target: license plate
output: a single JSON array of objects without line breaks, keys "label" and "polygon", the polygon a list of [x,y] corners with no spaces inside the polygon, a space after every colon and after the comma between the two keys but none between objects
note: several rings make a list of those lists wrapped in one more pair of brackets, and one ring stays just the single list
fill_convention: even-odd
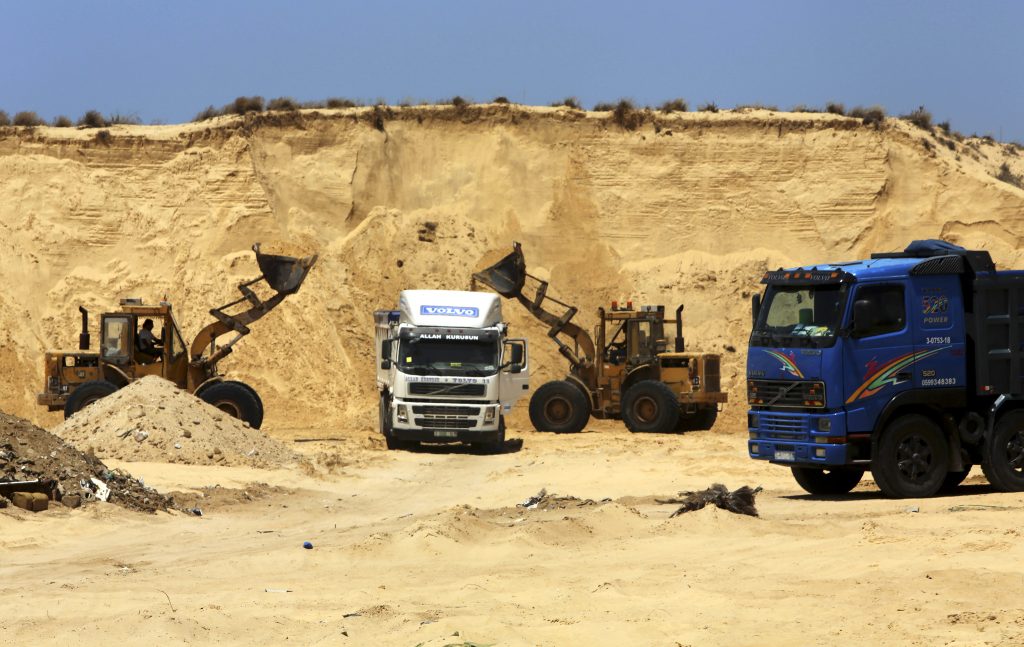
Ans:
[{"label": "license plate", "polygon": [[457,437],[457,432],[453,431],[434,431],[434,436],[440,438],[453,438]]},{"label": "license plate", "polygon": [[774,455],[774,459],[780,461],[788,461],[792,462],[795,461],[795,452],[791,451],[776,451]]}]

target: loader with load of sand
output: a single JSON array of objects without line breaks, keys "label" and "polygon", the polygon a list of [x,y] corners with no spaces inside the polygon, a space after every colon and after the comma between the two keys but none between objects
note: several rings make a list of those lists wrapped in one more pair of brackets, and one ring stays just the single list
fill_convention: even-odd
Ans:
[{"label": "loader with load of sand", "polygon": [[[473,275],[473,283],[482,283],[506,298],[518,300],[534,317],[550,327],[548,333],[570,365],[568,377],[542,385],[531,398],[529,409],[531,422],[537,430],[570,433],[582,431],[591,416],[601,419],[622,419],[630,431],[641,432],[710,429],[716,420],[719,406],[728,400],[720,385],[720,355],[686,351],[682,330],[682,304],[675,310],[675,319],[666,319],[664,305],[634,307],[631,301],[622,306],[613,301],[609,311],[599,307],[595,336],[572,320],[579,309],[548,295],[548,282],[528,274],[520,243],[514,243],[513,252],[491,266]],[[675,340],[670,351],[665,324],[675,324]],[[563,310],[561,315],[545,308],[546,301]],[[532,296],[523,293],[529,280]],[[573,342],[572,347],[560,338],[563,334]]]},{"label": "loader with load of sand", "polygon": [[[45,354],[45,385],[36,402],[52,411],[64,410],[65,419],[96,401],[145,376],[159,376],[255,428],[261,427],[264,412],[262,400],[250,385],[225,378],[217,369],[218,362],[232,352],[236,343],[251,332],[249,326],[273,310],[287,297],[297,292],[317,259],[316,255],[300,258],[261,252],[259,242],[252,247],[262,275],[237,286],[243,297],[209,311],[215,320],[200,331],[190,344],[186,344],[174,317],[171,304],[165,301],[150,305],[137,298],[120,299],[119,310],[101,314],[99,351],[90,350],[89,311],[80,306],[82,327],[77,351],[52,351]],[[264,281],[273,291],[272,297],[262,298],[253,287]],[[154,321],[162,325],[160,335],[152,335]],[[234,333],[226,343],[218,344],[219,337]]]}]

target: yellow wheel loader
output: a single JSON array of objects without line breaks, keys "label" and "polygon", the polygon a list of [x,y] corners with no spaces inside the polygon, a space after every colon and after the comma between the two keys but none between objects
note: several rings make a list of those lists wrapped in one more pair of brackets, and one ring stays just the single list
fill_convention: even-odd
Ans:
[{"label": "yellow wheel loader", "polygon": [[[528,274],[520,243],[515,243],[513,252],[492,266],[473,275],[473,281],[486,285],[504,297],[517,300],[536,318],[550,327],[548,333],[570,365],[566,379],[545,383],[532,396],[529,408],[531,422],[538,431],[571,433],[582,431],[591,416],[601,419],[622,419],[630,431],[645,432],[710,429],[716,420],[719,405],[727,402],[727,394],[720,391],[720,355],[686,351],[682,330],[682,304],[675,310],[675,319],[666,319],[664,306],[643,306],[635,310],[631,302],[621,307],[614,301],[610,310],[599,309],[594,335],[572,321],[579,309],[547,295],[549,283]],[[674,349],[670,351],[665,324],[675,324]],[[544,308],[548,302],[563,311],[559,315]],[[524,294],[529,279],[531,295]],[[572,343],[572,347],[559,337],[566,336]]]},{"label": "yellow wheel loader", "polygon": [[[171,304],[165,301],[150,306],[135,298],[121,299],[119,310],[102,314],[100,318],[100,346],[98,351],[90,351],[89,312],[83,307],[79,307],[82,325],[78,351],[45,353],[45,389],[37,397],[37,402],[51,411],[63,410],[66,418],[92,403],[145,376],[157,375],[256,428],[261,426],[264,414],[262,400],[252,387],[239,381],[227,380],[217,370],[218,362],[232,352],[234,345],[250,332],[249,325],[261,318],[298,290],[317,259],[316,255],[300,258],[261,253],[258,242],[253,247],[261,275],[238,286],[242,298],[209,311],[215,320],[202,329],[190,345],[186,344],[173,315]],[[252,287],[263,280],[274,290],[274,295],[263,301]],[[218,338],[231,333],[235,335],[225,343],[218,346]],[[160,333],[151,332],[158,324]]]}]

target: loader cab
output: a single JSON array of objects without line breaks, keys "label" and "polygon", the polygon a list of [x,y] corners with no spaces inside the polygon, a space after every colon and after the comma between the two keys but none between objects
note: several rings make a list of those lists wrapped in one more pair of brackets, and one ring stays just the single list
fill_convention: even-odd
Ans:
[{"label": "loader cab", "polygon": [[[130,377],[136,378],[148,375],[158,375],[177,382],[183,377],[186,364],[186,347],[168,303],[164,302],[152,306],[143,304],[141,299],[122,299],[122,312],[102,314],[101,319],[100,358],[102,362],[113,365]],[[140,352],[139,337],[146,319],[153,319],[155,335],[161,344],[159,356]]]},{"label": "loader cab", "polygon": [[602,308],[599,313],[600,321],[596,334],[606,363],[613,366],[626,366],[630,368],[652,362],[657,358],[658,354],[666,351],[667,341],[664,335],[664,322],[663,309],[659,306],[644,306],[639,310],[634,310],[631,301],[621,308],[617,302],[612,302],[611,310],[606,312]]}]

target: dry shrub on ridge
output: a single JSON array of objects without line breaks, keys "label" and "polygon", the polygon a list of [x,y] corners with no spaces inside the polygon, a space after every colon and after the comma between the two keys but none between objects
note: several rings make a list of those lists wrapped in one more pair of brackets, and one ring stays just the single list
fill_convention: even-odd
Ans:
[{"label": "dry shrub on ridge", "polygon": [[679,98],[674,99],[663,102],[659,108],[662,113],[683,112],[687,112],[689,107],[685,99]]},{"label": "dry shrub on ridge", "polygon": [[9,114],[4,111],[0,109],[0,126],[8,126],[11,124]]},{"label": "dry shrub on ridge", "polygon": [[18,126],[26,126],[31,127],[44,125],[45,121],[41,118],[33,111],[21,111],[16,113],[13,119],[13,125]]},{"label": "dry shrub on ridge", "polygon": [[1009,167],[1008,163],[1004,162],[1001,166],[999,172],[995,177],[1000,180],[1022,189],[1024,189],[1024,177],[1018,174],[1014,174]]},{"label": "dry shrub on ridge", "polygon": [[710,112],[715,113],[719,112],[719,108],[715,102],[711,101],[712,102],[707,102],[698,107],[698,111],[703,112]]},{"label": "dry shrub on ridge", "polygon": [[827,113],[834,114],[842,116],[846,115],[845,107],[843,103],[835,102],[827,102],[826,105],[825,110]]},{"label": "dry shrub on ridge", "polygon": [[89,128],[99,128],[107,126],[107,121],[99,111],[95,110],[88,110],[78,121],[76,125]]},{"label": "dry shrub on ridge", "polygon": [[510,103],[509,99],[507,97],[503,96],[498,96],[498,97],[493,98],[492,103],[499,104],[506,104]]},{"label": "dry shrub on ridge", "polygon": [[272,99],[267,103],[266,108],[269,111],[293,111],[298,110],[300,106],[295,100],[290,97],[279,97]]},{"label": "dry shrub on ridge", "polygon": [[633,103],[627,99],[621,99],[615,106],[612,112],[612,120],[625,130],[635,130],[643,124],[644,120],[644,115],[642,111],[637,109]]},{"label": "dry shrub on ridge", "polygon": [[901,116],[901,118],[924,130],[931,132],[932,128],[932,114],[923,107],[925,106],[919,106],[917,109],[906,115]]},{"label": "dry shrub on ridge", "polygon": [[880,106],[873,106],[869,108],[859,106],[850,110],[847,116],[854,118],[861,119],[864,125],[872,125],[879,129],[884,122],[885,118],[885,110]]},{"label": "dry shrub on ridge", "polygon": [[53,127],[57,127],[64,128],[73,126],[73,122],[69,117],[62,115],[55,117],[51,123]]}]

